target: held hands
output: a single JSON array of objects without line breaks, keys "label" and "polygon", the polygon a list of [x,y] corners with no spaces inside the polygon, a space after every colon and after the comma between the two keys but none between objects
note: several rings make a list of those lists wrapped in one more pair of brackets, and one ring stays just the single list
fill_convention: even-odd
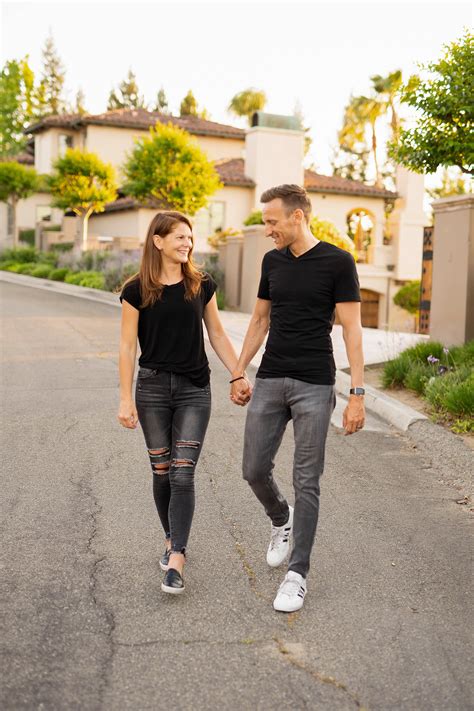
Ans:
[{"label": "held hands", "polygon": [[120,403],[118,415],[117,417],[120,424],[126,428],[132,429],[136,429],[138,422],[138,416],[136,408],[133,400],[121,400]]},{"label": "held hands", "polygon": [[365,409],[363,396],[351,395],[343,414],[343,426],[346,435],[352,434],[362,429],[365,423]]},{"label": "held hands", "polygon": [[245,406],[250,400],[253,388],[251,383],[245,375],[243,378],[238,379],[231,383],[231,388],[230,397],[231,401],[240,406]]}]

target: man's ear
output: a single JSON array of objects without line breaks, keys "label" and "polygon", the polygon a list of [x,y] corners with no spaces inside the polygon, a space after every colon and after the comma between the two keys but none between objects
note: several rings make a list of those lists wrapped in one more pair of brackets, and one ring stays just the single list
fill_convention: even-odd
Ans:
[{"label": "man's ear", "polygon": [[294,210],[293,215],[294,220],[297,224],[301,224],[303,222],[304,218],[304,211],[299,208],[298,208]]}]

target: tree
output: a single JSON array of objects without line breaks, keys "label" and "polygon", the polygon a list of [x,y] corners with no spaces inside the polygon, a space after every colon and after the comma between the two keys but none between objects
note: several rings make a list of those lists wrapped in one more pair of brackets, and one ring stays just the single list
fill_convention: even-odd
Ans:
[{"label": "tree", "polygon": [[408,282],[398,290],[393,299],[394,304],[414,315],[418,313],[420,307],[421,289],[421,282],[417,279],[412,281]]},{"label": "tree", "polygon": [[342,126],[338,133],[338,148],[333,157],[333,174],[349,179],[358,180],[365,180],[370,152],[366,137],[366,125],[365,121],[357,110],[357,97],[351,96],[349,102],[345,107]]},{"label": "tree", "polygon": [[305,127],[304,124],[305,123],[304,116],[301,105],[299,101],[297,101],[294,108],[293,115],[298,119],[301,129],[305,132],[304,143],[304,155],[306,156],[309,151],[313,141],[309,134],[310,127]]},{"label": "tree", "polygon": [[76,113],[83,114],[87,113],[85,106],[85,95],[81,87],[76,94],[75,104],[74,111]]},{"label": "tree", "polygon": [[44,48],[42,52],[43,64],[43,71],[41,80],[36,94],[37,112],[39,116],[56,115],[65,111],[65,102],[63,96],[65,77],[65,70],[60,58],[56,50],[52,34],[50,33],[46,40]]},{"label": "tree", "polygon": [[371,80],[375,91],[382,99],[390,109],[391,113],[391,120],[392,140],[398,144],[400,129],[400,120],[396,103],[396,98],[400,91],[402,84],[402,73],[400,69],[390,73],[385,77],[378,75],[371,76]]},{"label": "tree", "polygon": [[68,149],[63,157],[59,158],[53,165],[54,171],[48,182],[53,196],[53,205],[64,210],[72,210],[80,219],[78,232],[75,247],[76,252],[87,249],[88,219],[92,213],[104,211],[105,205],[115,200],[117,196],[117,188],[113,167],[101,161],[96,154],[76,149]]},{"label": "tree", "polygon": [[16,209],[19,200],[27,198],[36,191],[38,184],[38,176],[35,170],[32,168],[24,166],[16,162],[0,162],[0,201],[7,203],[10,207],[12,211],[12,223],[13,241],[14,247],[18,247],[18,235],[16,221]]},{"label": "tree", "polygon": [[199,116],[197,101],[193,93],[190,89],[187,94],[182,101],[180,105],[180,116]]},{"label": "tree", "polygon": [[472,186],[463,175],[459,169],[453,168],[445,168],[442,173],[440,184],[436,187],[426,190],[432,199],[437,199],[456,195],[465,194],[472,192]]},{"label": "tree", "polygon": [[27,140],[23,132],[24,128],[31,120],[33,113],[33,99],[34,75],[28,64],[28,57],[20,61],[12,60],[6,62],[0,75],[0,156],[12,156],[20,152],[25,147]]},{"label": "tree", "polygon": [[163,87],[161,87],[157,94],[155,104],[153,110],[163,114],[169,114],[169,107],[167,98]]},{"label": "tree", "polygon": [[393,144],[390,151],[395,160],[416,172],[434,173],[439,166],[457,166],[463,173],[470,174],[474,171],[474,104],[473,99],[474,53],[474,35],[467,30],[463,37],[449,45],[445,46],[443,55],[437,62],[433,62],[421,67],[421,74],[411,78],[402,90],[402,101],[417,110],[419,114],[413,128],[401,129],[399,145]]},{"label": "tree", "polygon": [[141,201],[154,200],[165,207],[178,210],[193,216],[196,211],[207,204],[207,197],[214,193],[221,185],[218,175],[212,163],[208,161],[205,153],[192,140],[187,132],[170,124],[158,124],[150,130],[149,136],[138,140],[124,167],[126,181],[123,191]]},{"label": "tree", "polygon": [[131,69],[129,69],[127,78],[120,83],[117,90],[112,89],[109,95],[107,110],[125,109],[134,108],[145,108],[145,104],[143,96],[140,95],[138,86],[135,75]]},{"label": "tree", "polygon": [[235,95],[231,100],[228,107],[228,111],[238,116],[247,117],[250,125],[255,111],[263,110],[267,102],[265,91],[249,88]]}]

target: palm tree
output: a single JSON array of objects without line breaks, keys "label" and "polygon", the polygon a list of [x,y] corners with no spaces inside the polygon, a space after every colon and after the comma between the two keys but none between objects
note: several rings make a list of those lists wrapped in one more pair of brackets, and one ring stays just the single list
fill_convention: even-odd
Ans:
[{"label": "palm tree", "polygon": [[257,90],[253,88],[249,88],[235,95],[231,100],[228,107],[228,111],[238,116],[244,116],[248,118],[250,125],[254,111],[262,110],[265,106],[267,102],[267,98],[265,92],[261,90]]},{"label": "palm tree", "polygon": [[400,121],[397,109],[395,105],[395,99],[402,85],[402,73],[400,69],[390,73],[385,77],[378,75],[371,76],[371,79],[375,92],[386,101],[391,111],[391,119],[392,137],[394,142],[398,143],[400,128]]}]

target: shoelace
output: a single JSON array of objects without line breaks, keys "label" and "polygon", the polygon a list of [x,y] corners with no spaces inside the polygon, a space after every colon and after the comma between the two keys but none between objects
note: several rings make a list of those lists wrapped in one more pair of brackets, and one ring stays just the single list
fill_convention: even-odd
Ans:
[{"label": "shoelace", "polygon": [[290,597],[294,595],[298,595],[301,589],[301,591],[304,596],[304,589],[302,585],[298,581],[292,580],[286,580],[281,584],[279,592],[281,595],[285,595]]},{"label": "shoelace", "polygon": [[280,538],[282,542],[287,542],[289,537],[289,531],[282,529],[273,527],[271,533],[271,540],[270,544],[272,549],[276,546]]}]

